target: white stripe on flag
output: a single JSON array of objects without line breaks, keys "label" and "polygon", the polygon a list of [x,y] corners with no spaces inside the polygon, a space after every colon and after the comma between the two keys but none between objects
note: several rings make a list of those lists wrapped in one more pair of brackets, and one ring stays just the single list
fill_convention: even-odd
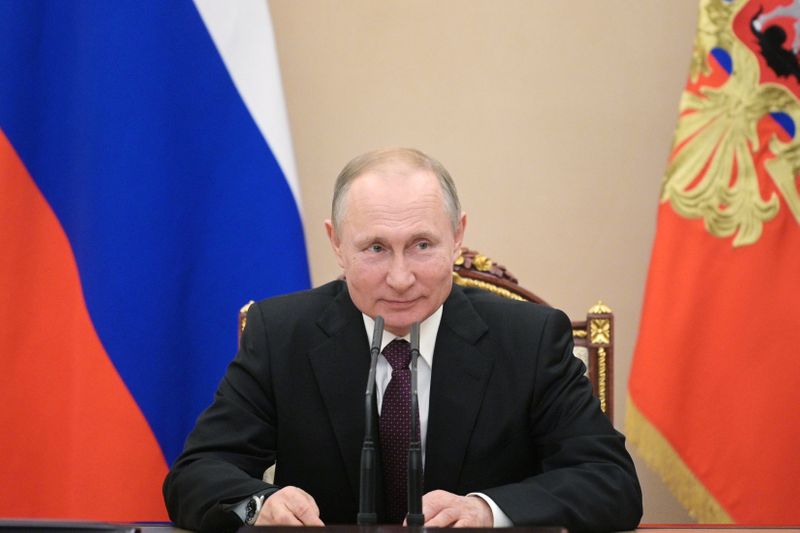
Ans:
[{"label": "white stripe on flag", "polygon": [[279,164],[289,185],[299,210],[301,206],[299,186],[294,157],[288,119],[282,87],[280,72],[271,19],[266,0],[238,0],[234,2],[224,2],[217,0],[193,0],[243,100]]}]

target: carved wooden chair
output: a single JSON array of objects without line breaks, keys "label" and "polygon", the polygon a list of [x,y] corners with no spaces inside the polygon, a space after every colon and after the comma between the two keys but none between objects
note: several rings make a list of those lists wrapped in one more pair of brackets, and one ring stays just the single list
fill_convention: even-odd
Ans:
[{"label": "carved wooden chair", "polygon": [[[613,366],[614,344],[614,318],[612,310],[599,301],[588,310],[585,320],[573,321],[574,354],[583,361],[587,369],[587,376],[592,384],[594,393],[598,397],[602,409],[613,423]],[[456,260],[453,267],[453,281],[458,285],[483,289],[507,298],[549,305],[540,297],[519,285],[517,278],[503,266],[473,250],[462,248],[461,254]],[[250,301],[240,309],[239,316],[239,336],[245,328],[247,308],[254,302]]]}]

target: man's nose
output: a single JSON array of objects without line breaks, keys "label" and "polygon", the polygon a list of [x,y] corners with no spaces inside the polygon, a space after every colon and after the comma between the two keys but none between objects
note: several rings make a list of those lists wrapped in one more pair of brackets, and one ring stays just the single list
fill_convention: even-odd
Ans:
[{"label": "man's nose", "polygon": [[388,285],[397,292],[404,292],[414,284],[415,278],[414,274],[401,254],[393,258],[386,279]]}]

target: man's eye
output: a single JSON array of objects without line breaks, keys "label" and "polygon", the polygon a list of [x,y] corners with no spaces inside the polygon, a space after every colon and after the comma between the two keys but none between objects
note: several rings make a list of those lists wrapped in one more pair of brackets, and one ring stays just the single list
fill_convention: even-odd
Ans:
[{"label": "man's eye", "polygon": [[374,253],[378,253],[382,251],[383,251],[383,247],[381,245],[377,244],[371,244],[368,250]]},{"label": "man's eye", "polygon": [[420,250],[426,250],[430,247],[430,243],[426,241],[422,241],[417,244],[417,245]]}]

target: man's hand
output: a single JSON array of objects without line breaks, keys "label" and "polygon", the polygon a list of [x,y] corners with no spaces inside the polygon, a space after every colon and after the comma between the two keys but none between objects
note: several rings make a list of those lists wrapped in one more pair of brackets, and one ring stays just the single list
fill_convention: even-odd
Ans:
[{"label": "man's hand", "polygon": [[422,508],[425,518],[425,527],[493,527],[493,515],[490,507],[484,500],[476,496],[460,496],[441,490],[436,490],[423,495]]},{"label": "man's hand", "polygon": [[298,487],[288,486],[275,492],[265,500],[258,517],[255,525],[325,526],[319,517],[319,509],[313,497]]}]

